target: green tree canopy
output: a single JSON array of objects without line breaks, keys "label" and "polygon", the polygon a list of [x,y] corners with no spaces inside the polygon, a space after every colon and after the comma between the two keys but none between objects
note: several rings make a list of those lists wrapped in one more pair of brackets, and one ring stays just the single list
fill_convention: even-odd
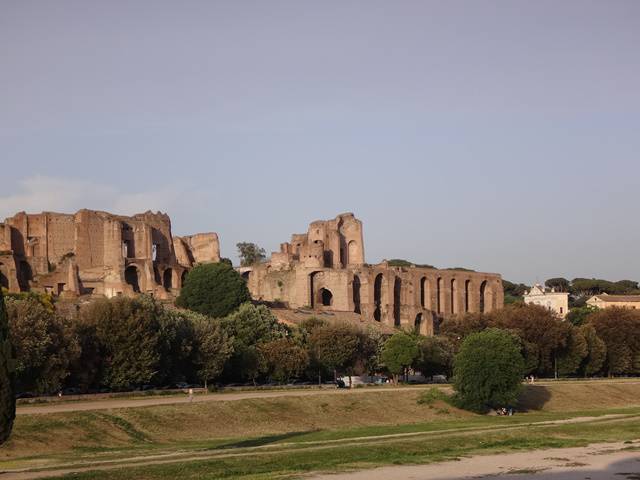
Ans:
[{"label": "green tree canopy", "polygon": [[10,339],[10,334],[8,322],[2,290],[0,287],[0,444],[5,442],[11,433],[15,417],[15,398],[13,372],[13,350]]},{"label": "green tree canopy", "polygon": [[22,391],[32,391],[39,394],[48,394],[59,391],[69,373],[69,365],[80,355],[80,347],[71,327],[69,321],[58,315],[50,308],[33,296],[7,298],[6,306],[9,321],[11,342],[15,350],[16,358],[15,368],[16,376],[16,387]]},{"label": "green tree canopy", "polygon": [[600,372],[604,364],[606,357],[606,345],[604,341],[598,337],[597,333],[593,325],[586,324],[579,327],[582,334],[585,339],[587,347],[587,354],[583,360],[581,366],[581,373],[585,376],[590,376]]},{"label": "green tree canopy", "polygon": [[384,345],[382,351],[381,359],[386,368],[393,376],[396,384],[400,374],[404,374],[407,370],[415,361],[418,357],[419,353],[419,349],[416,337],[403,332],[398,332],[391,336]]},{"label": "green tree canopy", "polygon": [[288,383],[291,379],[296,378],[304,371],[309,361],[309,357],[305,348],[290,338],[280,338],[269,342],[263,343],[258,346],[258,351],[260,356],[261,370],[270,378],[280,383]]},{"label": "green tree canopy", "polygon": [[357,362],[361,338],[359,332],[354,328],[345,324],[337,324],[335,325],[324,325],[313,329],[309,337],[309,347],[313,366],[320,371],[329,372],[333,372],[335,379],[339,373],[345,372],[354,367],[355,363]]},{"label": "green tree canopy", "polygon": [[211,263],[199,265],[189,272],[175,305],[215,318],[220,318],[228,315],[238,308],[241,304],[251,299],[246,283],[236,271],[229,265],[225,263]]},{"label": "green tree canopy", "polygon": [[524,361],[517,343],[509,332],[493,328],[469,335],[462,344],[460,351],[456,356],[454,362],[454,387],[456,394],[456,401],[464,408],[475,411],[482,412],[489,408],[495,408],[504,407],[515,403],[520,390],[524,371]]},{"label": "green tree canopy", "polygon": [[424,376],[429,377],[441,374],[450,376],[452,371],[454,354],[454,346],[448,337],[444,336],[420,337],[419,344],[419,354],[414,364],[415,368],[419,370]]},{"label": "green tree canopy", "polygon": [[568,292],[570,287],[570,283],[567,279],[560,277],[555,277],[557,278],[552,278],[545,281],[545,285],[546,287],[555,289],[555,291],[560,292]]},{"label": "green tree canopy", "polygon": [[236,244],[238,251],[239,257],[241,262],[241,266],[249,266],[260,263],[266,259],[266,253],[264,249],[259,247],[257,244],[249,242],[241,242]]},{"label": "green tree canopy", "polygon": [[599,310],[590,315],[587,324],[593,326],[597,335],[606,344],[606,359],[603,367],[609,375],[634,373],[634,357],[640,353],[640,312],[636,310],[614,307]]}]

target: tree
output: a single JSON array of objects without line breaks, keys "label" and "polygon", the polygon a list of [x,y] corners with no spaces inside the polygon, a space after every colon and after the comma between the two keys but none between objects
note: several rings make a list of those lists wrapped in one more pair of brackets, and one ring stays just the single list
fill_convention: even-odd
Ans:
[{"label": "tree", "polygon": [[257,264],[262,262],[266,258],[266,254],[264,249],[259,247],[257,244],[248,242],[241,242],[236,244],[241,262],[241,266],[249,266]]},{"label": "tree", "polygon": [[195,333],[195,349],[194,362],[197,376],[204,384],[206,389],[209,382],[215,379],[222,373],[225,363],[229,359],[233,352],[233,345],[219,322],[205,317],[192,319]]},{"label": "tree", "polygon": [[67,320],[60,316],[36,298],[32,296],[18,298],[8,298],[6,304],[11,342],[14,346],[16,357],[15,369],[17,389],[24,391],[29,390],[39,394],[47,394],[60,390],[69,373],[70,365],[80,353],[79,344]]},{"label": "tree", "polygon": [[454,359],[454,387],[456,394],[455,399],[462,408],[480,412],[485,411],[489,408],[505,407],[516,402],[521,387],[521,383],[524,372],[524,362],[518,344],[510,333],[497,329],[492,328],[481,332],[472,334],[465,339],[459,352]]},{"label": "tree", "polygon": [[593,325],[597,335],[606,344],[606,359],[603,367],[608,375],[633,373],[634,358],[640,351],[640,313],[636,310],[614,307],[599,310],[590,315],[588,325]]},{"label": "tree", "polygon": [[232,339],[233,353],[226,363],[224,370],[224,377],[229,380],[255,380],[260,374],[259,358],[257,348],[259,344],[286,337],[290,334],[289,328],[278,322],[269,308],[263,305],[255,306],[246,302],[237,311],[222,319],[221,324],[228,338]]},{"label": "tree", "polygon": [[394,383],[398,384],[398,376],[401,374],[406,375],[407,370],[415,361],[419,354],[419,348],[415,337],[403,332],[398,332],[391,336],[384,345],[382,352],[381,360],[392,375],[394,379]]},{"label": "tree", "polygon": [[556,358],[560,350],[565,347],[568,339],[568,332],[570,325],[563,321],[551,311],[541,306],[519,304],[507,306],[501,310],[489,313],[489,322],[491,326],[515,332],[526,342],[535,345],[538,352],[538,364],[536,368],[538,375],[550,374],[555,373]]},{"label": "tree", "polygon": [[5,442],[11,433],[15,417],[15,399],[13,371],[13,349],[11,344],[9,328],[2,290],[0,287],[0,444]]},{"label": "tree", "polygon": [[414,365],[425,377],[432,377],[439,374],[450,376],[452,370],[454,354],[454,347],[449,338],[442,336],[422,337],[419,342],[419,354]]},{"label": "tree", "polygon": [[582,360],[581,373],[585,376],[591,376],[599,372],[602,368],[606,358],[606,344],[599,338],[593,325],[587,324],[580,326],[579,328],[585,339],[587,346],[587,356]]},{"label": "tree", "polygon": [[568,292],[570,287],[570,283],[567,279],[560,277],[556,278],[552,278],[545,281],[545,286],[558,292]]},{"label": "tree", "polygon": [[160,365],[161,353],[160,323],[159,319],[163,312],[161,305],[149,297],[143,296],[134,299],[121,297],[110,299],[101,299],[91,303],[81,311],[81,317],[79,321],[86,324],[86,328],[94,333],[103,363],[102,367],[104,384],[115,389],[124,389],[132,386],[151,382],[157,374]]},{"label": "tree", "polygon": [[175,304],[177,305],[214,318],[220,318],[228,315],[237,309],[242,304],[251,299],[246,283],[238,273],[230,265],[223,263],[200,264],[190,271]]},{"label": "tree", "polygon": [[589,305],[582,306],[578,306],[571,308],[565,319],[575,326],[580,326],[586,323],[588,320],[589,315],[597,311],[597,308]]},{"label": "tree", "polygon": [[526,291],[530,290],[530,287],[522,283],[518,284],[513,283],[506,280],[502,280],[505,300],[505,304],[509,304],[521,302],[523,301],[523,296]]},{"label": "tree", "polygon": [[559,375],[570,375],[577,372],[588,353],[588,344],[581,330],[575,327],[571,327],[568,331],[568,335],[566,345],[559,353],[557,361],[557,368]]},{"label": "tree", "polygon": [[309,361],[309,357],[307,352],[301,345],[289,338],[280,338],[269,342],[260,344],[258,347],[261,363],[261,369],[267,376],[281,383],[288,383],[291,379],[299,376],[305,369]]},{"label": "tree", "polygon": [[309,345],[312,362],[321,378],[322,372],[333,372],[334,380],[337,380],[338,372],[342,372],[351,368],[355,364],[360,344],[360,336],[357,330],[350,326],[345,324],[339,324],[337,325],[326,325],[314,329],[310,335],[309,340]]}]

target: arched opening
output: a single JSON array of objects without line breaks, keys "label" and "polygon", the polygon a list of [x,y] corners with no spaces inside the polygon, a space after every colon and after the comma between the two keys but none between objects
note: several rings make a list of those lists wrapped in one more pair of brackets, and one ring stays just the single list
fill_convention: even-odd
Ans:
[{"label": "arched opening", "polygon": [[419,333],[421,332],[422,318],[422,313],[418,313],[415,318],[414,323],[414,329],[415,333]]},{"label": "arched opening", "polygon": [[394,319],[394,326],[400,326],[401,322],[401,293],[402,283],[400,278],[396,276],[394,283],[394,313],[393,311]]},{"label": "arched opening", "polygon": [[357,263],[356,260],[359,257],[358,252],[358,246],[356,241],[355,240],[351,240],[348,244],[348,255],[347,260],[348,264],[352,264]]},{"label": "arched opening", "polygon": [[187,277],[188,271],[186,270],[184,270],[181,275],[181,288],[184,287]]},{"label": "arched opening", "polygon": [[480,313],[484,313],[485,312],[486,302],[485,304],[486,298],[485,300],[487,282],[485,281],[484,281],[481,283],[480,290],[479,307]]},{"label": "arched opening", "polygon": [[173,272],[171,268],[168,268],[164,271],[163,276],[163,285],[166,290],[170,290],[173,286],[172,277]]},{"label": "arched opening", "polygon": [[442,306],[443,308],[443,297],[444,291],[443,293],[442,282],[443,284],[442,278],[438,278],[437,281],[437,312],[439,313],[443,313]]},{"label": "arched opening", "polygon": [[155,284],[162,285],[162,279],[158,268],[157,265],[154,265],[153,267],[154,275]]},{"label": "arched opening", "polygon": [[139,274],[137,267],[135,265],[131,265],[125,269],[125,282],[130,285],[135,293],[140,293]]},{"label": "arched opening", "polygon": [[361,312],[360,289],[361,285],[359,277],[355,275],[353,280],[353,284],[352,286],[353,290],[353,294],[354,312],[360,314]]},{"label": "arched opening", "polygon": [[423,309],[425,308],[425,304],[426,292],[425,290],[426,286],[426,277],[422,277],[420,281],[420,304]]},{"label": "arched opening", "polygon": [[456,279],[452,279],[451,282],[450,301],[451,299],[451,313],[454,314],[460,313],[458,312],[457,297],[458,299],[457,283]]},{"label": "arched opening", "polygon": [[250,277],[251,271],[246,271],[241,274],[241,275],[243,279],[247,282],[248,282]]},{"label": "arched opening", "polygon": [[383,274],[379,273],[376,277],[374,283],[374,319],[377,321],[381,321],[381,304],[382,292]]},{"label": "arched opening", "polygon": [[5,265],[2,263],[0,263],[0,287],[7,289],[9,288],[9,284],[7,272]]},{"label": "arched opening", "polygon": [[470,280],[466,280],[465,282],[464,299],[464,310],[465,312],[469,312],[469,294]]},{"label": "arched opening", "polygon": [[27,261],[23,260],[19,264],[19,270],[18,281],[21,289],[25,291],[29,290],[29,281],[33,279],[33,274],[31,266]]},{"label": "arched opening", "polygon": [[319,298],[323,306],[331,306],[332,304],[333,295],[332,295],[331,291],[325,288],[321,288],[319,291]]}]

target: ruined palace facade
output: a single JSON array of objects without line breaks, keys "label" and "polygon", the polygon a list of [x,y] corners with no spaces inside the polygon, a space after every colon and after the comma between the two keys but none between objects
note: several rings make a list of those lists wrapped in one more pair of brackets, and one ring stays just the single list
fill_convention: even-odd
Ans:
[{"label": "ruined palace facade", "polygon": [[393,267],[386,262],[376,265],[365,264],[362,223],[350,212],[328,221],[311,222],[307,234],[294,234],[290,242],[281,244],[280,252],[274,252],[269,262],[240,269],[255,300],[284,303],[290,308],[305,308],[358,313],[363,319],[381,322],[391,326],[415,328],[422,334],[432,335],[440,319],[468,312],[487,312],[503,307],[504,297],[501,277],[497,274],[458,270],[445,270],[417,267]]},{"label": "ruined palace facade", "polygon": [[74,214],[65,214],[46,212],[35,214],[19,213],[0,223],[0,285],[10,291],[37,291],[60,295],[96,294],[111,297],[118,295],[133,295],[140,292],[152,294],[160,298],[169,298],[177,293],[187,272],[197,263],[220,261],[218,236],[214,233],[204,233],[186,237],[172,237],[170,218],[166,214],[148,212],[131,216],[114,215],[110,213],[83,209]]}]

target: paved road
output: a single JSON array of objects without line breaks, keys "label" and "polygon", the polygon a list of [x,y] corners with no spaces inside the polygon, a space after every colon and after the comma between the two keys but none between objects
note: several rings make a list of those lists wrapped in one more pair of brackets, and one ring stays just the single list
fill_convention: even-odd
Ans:
[{"label": "paved road", "polygon": [[93,400],[29,405],[19,406],[16,411],[17,415],[23,415],[46,414],[63,412],[86,411],[112,409],[143,407],[161,405],[223,401],[233,401],[257,398],[300,397],[318,395],[354,395],[400,391],[422,390],[429,387],[421,386],[415,387],[389,387],[346,389],[314,389],[242,392],[234,393],[212,393],[195,395],[191,401],[187,395],[181,396],[156,396],[141,398]]}]

